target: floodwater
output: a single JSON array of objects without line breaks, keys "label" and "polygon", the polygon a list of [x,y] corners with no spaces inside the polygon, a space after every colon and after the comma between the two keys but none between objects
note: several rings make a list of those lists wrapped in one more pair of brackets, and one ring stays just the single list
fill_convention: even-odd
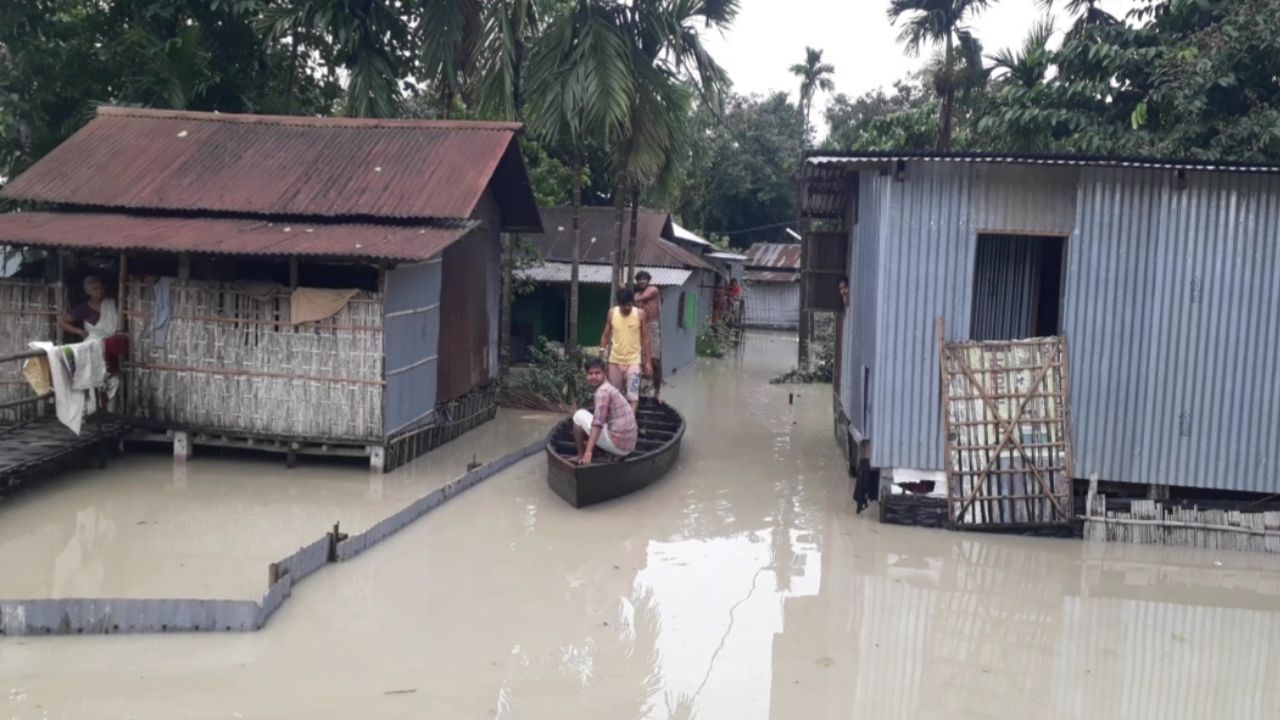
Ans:
[{"label": "floodwater", "polygon": [[[529,460],[469,491],[351,563],[329,566],[305,581],[263,631],[254,634],[24,638],[0,639],[0,717],[29,718],[734,718],[1280,718],[1280,557],[958,533],[886,526],[853,514],[849,486],[830,431],[830,388],[771,386],[766,380],[790,364],[796,342],[782,335],[753,334],[737,358],[706,362],[677,376],[669,395],[691,423],[680,465],[659,484],[625,499],[578,512],[547,490],[540,458]],[[338,513],[358,526],[380,511],[366,494],[370,478],[350,469],[285,470],[277,464],[238,461],[209,477],[193,462],[186,483],[190,501],[166,496],[167,458],[151,457],[115,466],[103,481],[83,474],[0,509],[3,575],[49,575],[80,526],[73,516],[87,508],[107,514],[117,533],[66,562],[86,566],[108,555],[85,585],[118,589],[138,583],[155,589],[194,582],[168,577],[173,557],[200,558],[211,586],[242,573],[264,585],[260,543],[296,546],[276,539],[277,526],[307,531]],[[111,548],[134,522],[133,508],[148,509],[136,517],[186,525],[151,543],[139,534],[122,550]],[[7,527],[29,513],[44,518],[17,532]],[[8,548],[31,532],[48,535],[18,551]],[[307,493],[309,475],[328,496],[318,501]]]}]

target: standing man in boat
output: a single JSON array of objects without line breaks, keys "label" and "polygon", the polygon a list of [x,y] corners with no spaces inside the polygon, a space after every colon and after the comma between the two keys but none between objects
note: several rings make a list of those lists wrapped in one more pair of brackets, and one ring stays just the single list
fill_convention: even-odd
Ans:
[{"label": "standing man in boat", "polygon": [[601,342],[602,351],[608,359],[608,381],[624,394],[634,411],[638,410],[642,370],[644,375],[652,375],[652,367],[648,349],[648,329],[644,312],[635,306],[634,292],[623,287],[616,292],[617,305],[609,310]]},{"label": "standing man in boat", "polygon": [[648,355],[652,369],[650,374],[653,384],[654,398],[657,402],[661,402],[662,369],[661,364],[661,293],[658,287],[651,285],[651,276],[649,272],[642,270],[635,274],[635,305],[643,312],[646,324],[648,343]]},{"label": "standing man in boat", "polygon": [[606,362],[599,358],[590,358],[585,365],[587,383],[594,389],[594,412],[579,409],[573,416],[575,442],[578,454],[577,463],[584,465],[592,463],[594,450],[598,447],[617,457],[624,457],[635,450],[638,433],[638,428],[634,408],[616,387],[608,382]]}]

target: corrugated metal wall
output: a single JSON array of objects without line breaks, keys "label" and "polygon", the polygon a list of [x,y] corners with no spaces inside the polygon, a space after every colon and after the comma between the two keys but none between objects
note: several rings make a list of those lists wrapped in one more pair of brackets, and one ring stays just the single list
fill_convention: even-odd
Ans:
[{"label": "corrugated metal wall", "polygon": [[1275,235],[1280,225],[1280,178],[1219,173],[1189,173],[1185,190],[1177,190],[1171,172],[1090,170],[1082,176],[1079,237],[1069,242],[1065,325],[1071,345],[1073,429],[1077,467],[1082,476],[1255,492],[1280,492],[1280,276],[1280,252]]},{"label": "corrugated metal wall", "polygon": [[679,327],[680,323],[681,294],[685,292],[693,293],[698,296],[700,314],[705,318],[710,309],[710,291],[701,287],[704,283],[711,282],[710,277],[703,278],[703,272],[693,272],[682,286],[666,286],[661,288],[662,313],[662,358],[663,372],[668,373],[692,364],[696,357],[696,338],[701,327],[684,329]]},{"label": "corrugated metal wall", "polygon": [[487,194],[474,215],[484,224],[444,251],[441,287],[441,351],[438,385],[438,403],[453,400],[489,383],[497,375],[497,320],[499,296],[499,228],[496,207]]},{"label": "corrugated metal wall", "polygon": [[981,235],[978,240],[976,252],[975,286],[972,335],[975,340],[1009,340],[1027,337],[1032,326],[1031,316],[1036,279],[1035,274],[1037,253],[1026,237],[1009,235]]},{"label": "corrugated metal wall", "polygon": [[799,282],[773,283],[758,283],[748,282],[743,292],[744,304],[744,324],[748,327],[791,329],[798,328],[800,309],[800,286]]},{"label": "corrugated metal wall", "polygon": [[864,386],[864,375],[874,380],[875,355],[877,344],[876,326],[878,309],[879,277],[879,247],[884,228],[881,218],[887,207],[892,178],[872,172],[862,172],[859,181],[858,219],[850,244],[849,275],[852,283],[850,305],[845,314],[845,357],[841,386],[843,408],[856,434],[865,437],[870,434],[870,416],[863,411],[870,406]]},{"label": "corrugated metal wall", "polygon": [[1186,189],[1175,189],[1172,171],[1034,167],[1005,172],[977,164],[912,162],[904,183],[863,171],[857,248],[852,252],[855,306],[848,319],[852,342],[843,373],[853,422],[858,426],[861,366],[873,367],[873,420],[858,429],[874,431],[873,462],[879,467],[941,468],[942,456],[934,317],[944,316],[949,340],[969,340],[977,234],[981,231],[1067,234],[1067,264],[1062,322],[1071,349],[1072,425],[1077,476],[1123,481],[1261,492],[1280,492],[1280,329],[1280,253],[1273,228],[1280,227],[1280,178],[1222,173],[1189,173]]},{"label": "corrugated metal wall", "polygon": [[384,332],[386,389],[384,430],[388,437],[429,420],[436,404],[440,315],[441,261],[437,259],[425,263],[399,266],[389,271],[386,278]]}]

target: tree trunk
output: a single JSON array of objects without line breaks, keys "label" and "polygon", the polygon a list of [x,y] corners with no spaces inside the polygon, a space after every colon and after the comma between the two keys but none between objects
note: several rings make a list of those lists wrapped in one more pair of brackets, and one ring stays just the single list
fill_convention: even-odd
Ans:
[{"label": "tree trunk", "polygon": [[951,147],[955,92],[953,36],[948,32],[946,40],[946,47],[944,59],[944,86],[941,106],[940,131],[938,141],[938,150],[947,151]]},{"label": "tree trunk", "polygon": [[501,379],[505,379],[509,372],[511,364],[511,330],[512,320],[511,315],[513,306],[514,252],[519,238],[509,233],[503,233],[502,237],[501,252],[501,268],[502,278],[500,320],[499,370]]},{"label": "tree trunk", "polygon": [[611,278],[612,282],[611,293],[618,288],[622,281],[626,265],[625,244],[625,193],[623,184],[620,180],[615,186],[614,191],[615,219],[615,245],[613,254]]},{"label": "tree trunk", "polygon": [[285,115],[293,115],[293,99],[299,52],[300,51],[298,33],[294,31],[292,38],[289,68],[285,92]]},{"label": "tree trunk", "polygon": [[569,315],[569,323],[566,346],[570,350],[578,348],[579,292],[579,272],[581,245],[581,218],[583,161],[580,154],[574,163],[573,196],[573,210],[572,233],[573,243],[570,284]]},{"label": "tree trunk", "polygon": [[630,231],[627,258],[627,284],[633,283],[636,270],[636,262],[638,250],[638,218],[640,209],[641,191],[639,183],[634,183],[631,190],[631,204]]}]

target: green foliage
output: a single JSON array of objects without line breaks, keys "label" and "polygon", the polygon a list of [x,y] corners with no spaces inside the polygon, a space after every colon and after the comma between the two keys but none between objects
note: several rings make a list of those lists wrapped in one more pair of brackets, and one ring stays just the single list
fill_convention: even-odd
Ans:
[{"label": "green foliage", "polygon": [[831,77],[835,71],[834,66],[822,61],[823,50],[806,46],[806,58],[804,62],[790,66],[790,72],[801,79],[799,98],[801,112],[804,119],[804,145],[808,148],[810,131],[810,116],[813,100],[818,92],[830,92],[834,90],[834,83]]},{"label": "green foliage", "polygon": [[[745,247],[755,241],[775,241],[782,231],[779,225],[794,221],[795,186],[792,177],[801,149],[800,140],[804,131],[801,115],[783,92],[767,96],[735,96],[729,100],[726,111],[721,115],[704,106],[699,107],[693,120],[695,141],[687,161],[686,180],[677,210],[690,229],[729,236],[734,247]],[[764,228],[758,231],[735,233],[727,232],[750,228]]]},{"label": "green foliage", "polygon": [[500,403],[506,406],[561,412],[569,412],[590,402],[592,394],[583,370],[584,356],[580,349],[566,350],[553,345],[544,337],[539,337],[534,346],[529,348],[531,360],[529,365],[511,373],[503,383],[500,393]]},{"label": "green foliage", "polygon": [[695,349],[697,355],[701,357],[722,358],[733,348],[734,344],[736,331],[728,324],[719,322],[713,322],[706,325],[696,338]]},{"label": "green foliage", "polygon": [[835,344],[836,340],[835,325],[836,318],[832,313],[815,315],[814,335],[810,344],[810,367],[806,370],[795,368],[771,380],[772,384],[800,384],[829,383],[833,382],[835,370]]}]

